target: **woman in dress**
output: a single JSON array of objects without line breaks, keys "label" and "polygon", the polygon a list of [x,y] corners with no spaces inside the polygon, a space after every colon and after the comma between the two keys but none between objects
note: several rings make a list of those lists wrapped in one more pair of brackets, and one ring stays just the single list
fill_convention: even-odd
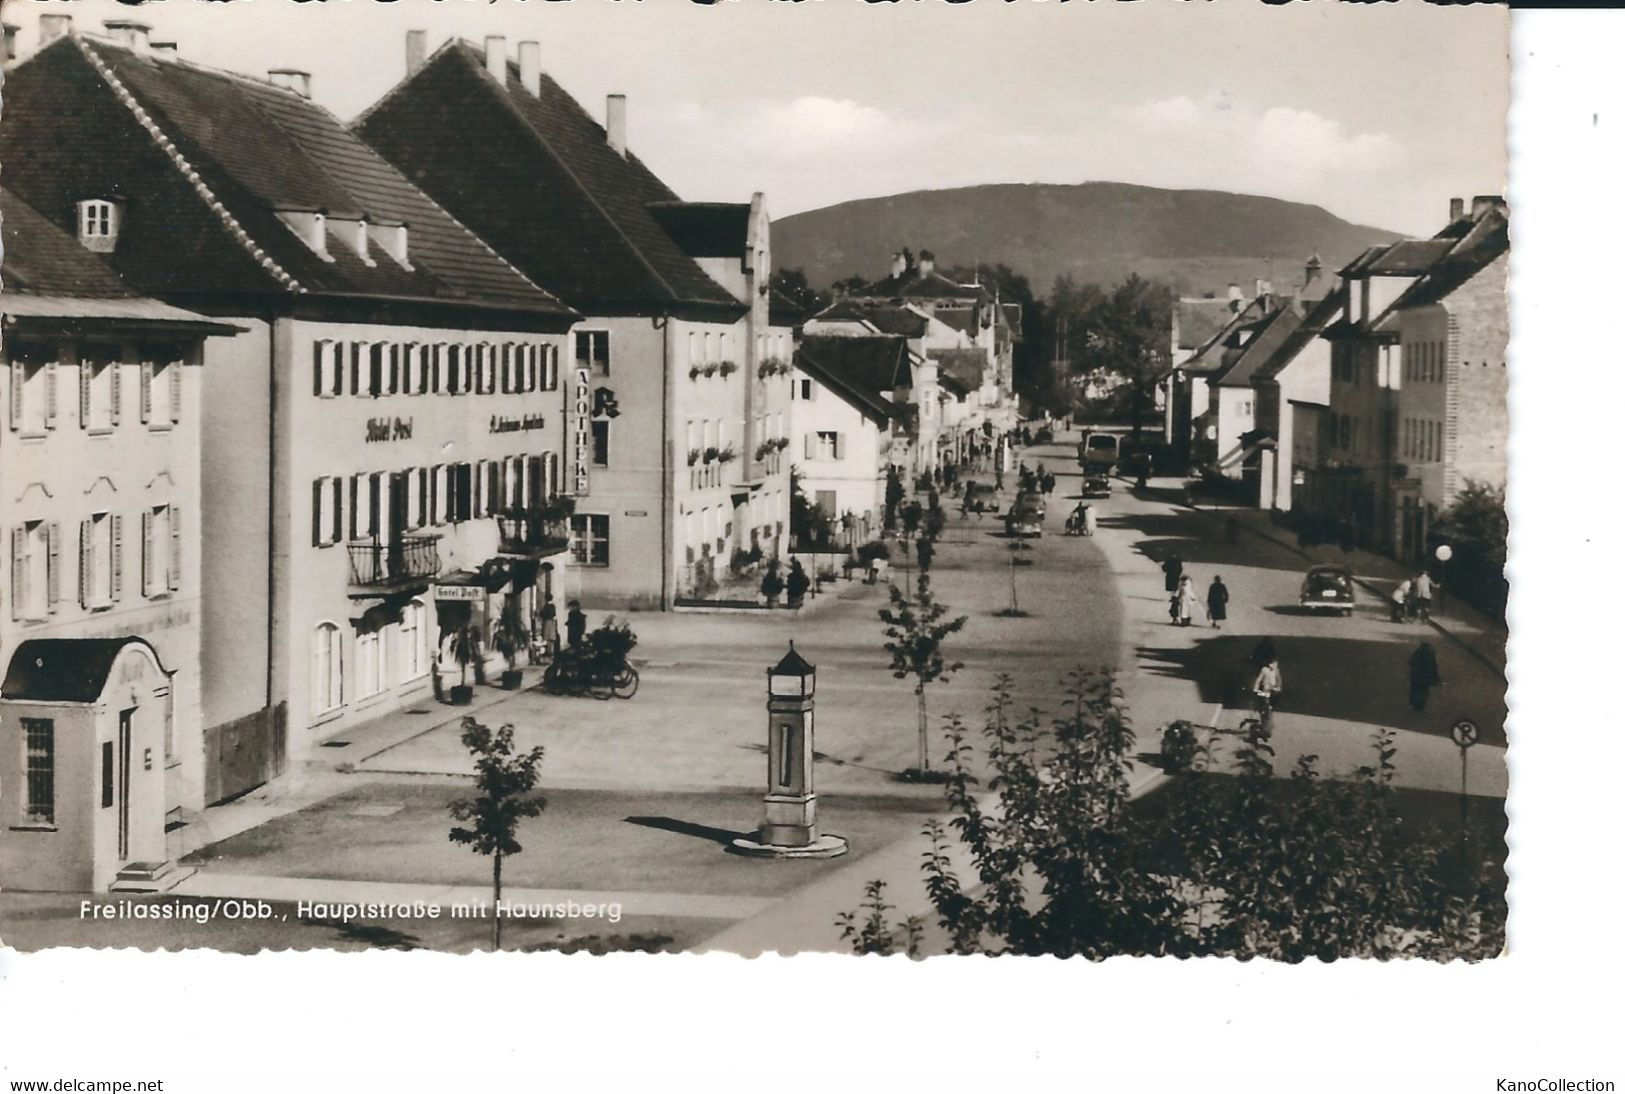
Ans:
[{"label": "woman in dress", "polygon": [[1177,593],[1178,613],[1178,621],[1180,626],[1190,626],[1199,604],[1193,578],[1187,574],[1181,577]]}]

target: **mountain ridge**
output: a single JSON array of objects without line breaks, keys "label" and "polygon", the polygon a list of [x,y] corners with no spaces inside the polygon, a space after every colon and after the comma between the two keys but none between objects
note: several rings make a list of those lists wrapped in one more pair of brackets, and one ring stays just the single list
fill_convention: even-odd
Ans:
[{"label": "mountain ridge", "polygon": [[1028,277],[1037,296],[1048,296],[1057,276],[1068,273],[1081,283],[1114,284],[1132,273],[1163,279],[1184,293],[1222,292],[1227,284],[1266,277],[1282,288],[1301,275],[1308,255],[1318,253],[1331,270],[1345,264],[1370,245],[1404,238],[1400,232],[1346,222],[1319,206],[1277,198],[1215,190],[1173,190],[1128,183],[1098,181],[1073,184],[999,183],[856,199],[774,220],[772,237],[777,267],[802,269],[817,288],[856,273],[872,279],[884,274],[893,252],[903,247],[931,250],[945,267],[1003,263]]}]

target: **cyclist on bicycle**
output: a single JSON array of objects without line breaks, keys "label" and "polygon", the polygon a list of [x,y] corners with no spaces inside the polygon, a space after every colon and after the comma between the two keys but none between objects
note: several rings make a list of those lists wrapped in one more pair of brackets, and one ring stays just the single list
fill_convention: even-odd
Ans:
[{"label": "cyclist on bicycle", "polygon": [[1267,738],[1272,730],[1271,722],[1275,699],[1282,689],[1282,679],[1278,661],[1272,652],[1259,669],[1252,686],[1254,708],[1258,715],[1261,736]]}]

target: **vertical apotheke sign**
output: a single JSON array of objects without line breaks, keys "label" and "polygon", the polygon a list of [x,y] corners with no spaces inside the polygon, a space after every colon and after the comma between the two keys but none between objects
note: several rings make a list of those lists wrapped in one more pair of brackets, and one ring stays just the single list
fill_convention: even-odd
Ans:
[{"label": "vertical apotheke sign", "polygon": [[591,366],[578,366],[575,371],[575,384],[573,450],[574,477],[573,492],[578,497],[587,495],[589,488],[589,467],[591,455]]}]

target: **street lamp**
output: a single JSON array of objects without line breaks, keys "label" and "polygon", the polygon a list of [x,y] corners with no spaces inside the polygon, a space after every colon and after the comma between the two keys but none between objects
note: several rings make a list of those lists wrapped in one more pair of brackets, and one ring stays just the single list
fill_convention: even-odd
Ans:
[{"label": "street lamp", "polygon": [[1453,557],[1453,550],[1449,544],[1440,544],[1435,551],[1435,556],[1438,561],[1443,562],[1447,562]]},{"label": "street lamp", "polygon": [[736,838],[728,849],[734,853],[756,857],[787,858],[827,858],[845,854],[849,846],[843,837],[819,834],[814,786],[814,695],[816,687],[816,668],[797,653],[792,642],[786,655],[768,672],[768,787],[764,799],[765,815],[756,839]]}]

